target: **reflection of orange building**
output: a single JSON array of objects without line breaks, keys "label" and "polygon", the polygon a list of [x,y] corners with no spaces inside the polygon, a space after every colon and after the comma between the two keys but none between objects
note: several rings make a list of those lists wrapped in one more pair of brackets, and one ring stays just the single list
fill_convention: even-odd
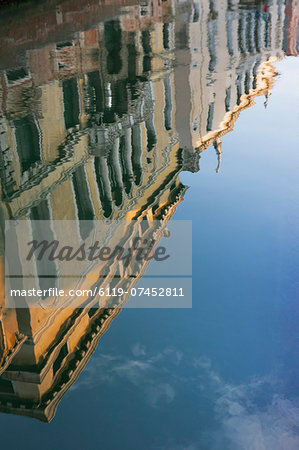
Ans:
[{"label": "reflection of orange building", "polygon": [[[133,33],[122,30],[120,20],[99,23],[94,29],[80,32],[77,39],[28,50],[26,68],[5,71],[2,76],[1,159],[2,163],[1,218],[19,218],[29,231],[33,221],[38,219],[57,220],[114,219],[118,218],[139,220],[143,230],[147,222],[156,219],[169,219],[183,196],[186,188],[180,183],[179,174],[185,165],[175,130],[174,78],[171,66],[164,68],[164,61],[173,61],[172,48],[163,46],[163,29],[156,16],[151,29]],[[5,309],[2,291],[1,346],[0,411],[26,415],[48,421],[52,419],[58,402],[85,366],[99,339],[119,310],[101,306],[92,298],[75,298],[63,308],[45,309],[39,308]],[[107,278],[100,280],[91,277],[80,280],[80,286],[86,289],[102,280],[102,286],[131,288],[136,284],[136,279]],[[120,88],[128,95],[120,105],[117,96]],[[111,278],[117,268],[115,263],[108,272]],[[44,280],[37,276],[34,282],[40,287]],[[136,273],[141,276],[146,267],[139,267]],[[25,279],[21,279],[22,285],[31,284]],[[94,268],[93,277],[100,271]],[[54,226],[56,235],[61,232]],[[113,52],[113,61],[108,55]]]}]

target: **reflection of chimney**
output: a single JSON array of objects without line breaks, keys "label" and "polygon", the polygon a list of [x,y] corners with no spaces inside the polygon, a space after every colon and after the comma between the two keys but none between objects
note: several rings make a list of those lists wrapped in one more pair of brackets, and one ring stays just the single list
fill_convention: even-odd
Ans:
[{"label": "reflection of chimney", "polygon": [[216,152],[218,160],[218,164],[216,169],[216,173],[219,173],[220,169],[221,161],[221,152],[222,154],[221,148],[222,142],[220,137],[218,137],[213,143],[214,148]]}]

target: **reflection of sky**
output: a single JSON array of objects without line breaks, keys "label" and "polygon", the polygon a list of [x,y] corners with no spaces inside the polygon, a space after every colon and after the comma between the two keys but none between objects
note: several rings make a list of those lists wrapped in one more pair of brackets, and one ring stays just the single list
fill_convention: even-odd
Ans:
[{"label": "reflection of sky", "polygon": [[291,450],[299,448],[298,349],[298,243],[297,221],[298,217],[298,109],[294,91],[299,59],[291,58],[276,65],[283,75],[278,77],[267,110],[263,106],[264,98],[259,98],[256,105],[241,113],[234,130],[223,138],[221,172],[216,174],[216,156],[211,148],[201,155],[199,174],[182,174],[182,181],[191,186],[174,217],[193,220],[193,310],[124,310],[101,340],[98,348],[78,381],[64,398],[52,423],[47,425],[12,416],[1,415],[2,440],[7,448],[25,448],[23,442],[30,442],[30,449],[42,447],[46,449],[61,448],[146,449]]}]

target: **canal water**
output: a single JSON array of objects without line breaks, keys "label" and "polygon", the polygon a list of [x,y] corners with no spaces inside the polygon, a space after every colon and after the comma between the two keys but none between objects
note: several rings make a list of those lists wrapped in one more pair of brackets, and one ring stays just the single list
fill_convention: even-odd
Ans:
[{"label": "canal water", "polygon": [[[8,449],[47,449],[294,450],[299,449],[298,318],[298,188],[298,52],[296,2],[279,0],[252,2],[217,0],[192,2],[154,1],[116,5],[66,1],[58,5],[14,10],[13,6],[3,9],[1,21],[0,68],[1,228],[4,235],[4,219],[32,223],[36,220],[52,221],[75,220],[157,219],[162,221],[192,220],[192,308],[124,308],[118,313],[94,308],[52,310],[5,308],[4,271],[1,279],[0,342],[0,407],[1,447]],[[4,263],[4,236],[0,253]]]}]

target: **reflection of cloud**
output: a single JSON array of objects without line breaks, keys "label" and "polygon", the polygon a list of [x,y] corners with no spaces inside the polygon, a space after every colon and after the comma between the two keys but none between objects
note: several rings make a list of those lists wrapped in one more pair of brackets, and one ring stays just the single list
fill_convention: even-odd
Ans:
[{"label": "reflection of cloud", "polygon": [[[94,356],[90,363],[86,368],[83,375],[71,389],[75,390],[82,387],[89,388],[94,388],[101,383],[116,384],[124,379],[136,387],[142,392],[150,406],[155,408],[162,404],[169,404],[175,399],[175,390],[168,380],[169,376],[166,367],[168,363],[179,365],[183,357],[182,353],[172,348],[166,348],[161,352],[154,354],[147,353],[145,348],[138,343],[132,346],[133,357],[128,357],[116,355],[111,355],[101,354]],[[161,378],[161,372],[165,371],[165,379]]]},{"label": "reflection of cloud", "polygon": [[146,355],[145,348],[138,343],[137,343],[133,345],[132,350],[133,355],[137,357],[140,356],[144,356]]},{"label": "reflection of cloud", "polygon": [[177,402],[179,411],[181,406],[180,399],[186,400],[186,394],[192,392],[192,402],[189,406],[193,409],[198,404],[198,412],[208,399],[209,407],[205,412],[211,427],[208,434],[199,424],[197,431],[190,435],[190,442],[178,442],[177,438],[156,448],[162,449],[171,448],[175,450],[195,450],[203,448],[198,443],[204,441],[204,448],[211,450],[299,450],[299,405],[281,395],[281,384],[273,378],[269,377],[251,379],[247,384],[228,383],[214,370],[211,361],[203,356],[192,358],[173,348],[167,348],[157,353],[151,353],[144,347],[137,343],[132,348],[132,353],[127,356],[101,354],[95,355],[86,368],[84,374],[72,388],[84,387],[93,389],[100,384],[119,386],[123,382],[130,384],[143,395],[150,407],[155,408]]},{"label": "reflection of cloud", "polygon": [[235,385],[226,383],[212,370],[210,362],[206,359],[196,361],[201,362],[198,366],[205,370],[209,380],[210,392],[214,392],[214,400],[216,419],[220,422],[221,433],[229,441],[229,450],[299,450],[299,407],[274,391],[279,389],[278,384],[274,379],[268,378],[253,380],[245,385]]},{"label": "reflection of cloud", "polygon": [[292,402],[274,394],[271,403],[262,408],[250,404],[252,401],[251,396],[254,397],[255,393],[250,387],[242,392],[230,392],[222,396],[216,404],[220,409],[220,414],[222,421],[224,432],[233,444],[233,449],[244,450],[250,449],[257,450],[292,450],[299,449],[299,408],[292,404]]},{"label": "reflection of cloud", "polygon": [[175,392],[173,388],[170,384],[166,383],[165,384],[153,385],[149,387],[147,392],[149,403],[154,407],[158,406],[159,402],[165,400],[167,404],[168,403],[171,403],[175,396]]}]

